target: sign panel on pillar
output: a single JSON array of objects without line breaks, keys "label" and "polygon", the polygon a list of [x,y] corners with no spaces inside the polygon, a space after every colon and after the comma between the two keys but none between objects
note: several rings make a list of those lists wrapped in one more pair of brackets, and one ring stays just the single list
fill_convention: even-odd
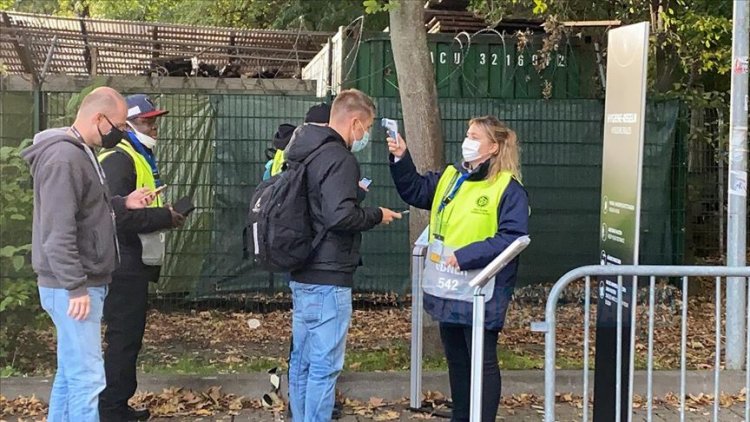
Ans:
[{"label": "sign panel on pillar", "polygon": [[[603,144],[602,189],[600,239],[600,264],[605,265],[638,265],[638,256],[642,169],[644,137],[647,63],[649,24],[644,22],[619,28],[609,31]],[[620,420],[627,421],[630,360],[630,315],[632,279],[623,279],[621,296],[622,300],[618,304],[618,279],[602,277],[598,281],[598,289],[594,397],[594,422],[611,422],[616,420],[617,379],[616,374],[618,305],[622,307],[621,356],[621,373],[620,388],[621,405]]]}]

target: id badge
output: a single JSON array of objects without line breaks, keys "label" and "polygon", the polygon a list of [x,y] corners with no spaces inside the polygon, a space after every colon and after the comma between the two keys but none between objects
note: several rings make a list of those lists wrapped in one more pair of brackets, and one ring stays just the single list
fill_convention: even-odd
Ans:
[{"label": "id badge", "polygon": [[432,243],[430,253],[430,260],[435,263],[441,263],[443,260],[444,245],[442,240],[436,238]]}]

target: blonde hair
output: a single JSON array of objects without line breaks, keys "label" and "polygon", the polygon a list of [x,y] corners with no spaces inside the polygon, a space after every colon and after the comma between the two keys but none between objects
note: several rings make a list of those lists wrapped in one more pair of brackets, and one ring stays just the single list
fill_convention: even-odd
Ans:
[{"label": "blonde hair", "polygon": [[347,115],[353,113],[360,113],[374,118],[376,112],[374,103],[372,99],[361,91],[354,89],[349,89],[340,92],[336,97],[331,106],[331,118],[340,117],[340,115]]},{"label": "blonde hair", "polygon": [[496,179],[501,172],[509,172],[519,181],[521,181],[521,172],[520,155],[517,136],[515,132],[494,116],[484,116],[471,119],[469,125],[476,125],[482,128],[492,142],[498,145],[498,152],[494,155],[488,175],[488,179]]}]

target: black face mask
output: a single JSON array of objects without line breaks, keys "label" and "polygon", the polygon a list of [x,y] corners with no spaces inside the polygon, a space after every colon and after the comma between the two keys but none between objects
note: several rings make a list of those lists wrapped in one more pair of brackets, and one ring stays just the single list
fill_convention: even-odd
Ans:
[{"label": "black face mask", "polygon": [[116,146],[125,136],[125,132],[116,127],[107,117],[103,115],[103,116],[107,121],[110,124],[111,128],[109,132],[105,134],[103,134],[97,125],[97,129],[101,137],[102,147],[106,149],[112,148]]}]

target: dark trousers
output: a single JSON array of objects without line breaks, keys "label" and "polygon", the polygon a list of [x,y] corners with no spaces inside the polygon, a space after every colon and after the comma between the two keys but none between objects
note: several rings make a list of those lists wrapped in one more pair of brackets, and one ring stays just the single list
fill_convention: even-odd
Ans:
[{"label": "dark trousers", "polygon": [[[440,323],[440,332],[449,370],[449,380],[453,405],[451,422],[462,422],[469,421],[470,413],[471,367],[472,333],[472,327],[445,323]],[[499,331],[485,330],[484,339],[483,383],[482,402],[482,421],[495,421],[499,405],[501,393],[501,377],[497,357],[497,344]]]},{"label": "dark trousers", "polygon": [[135,394],[137,386],[136,373],[136,362],[142,345],[145,328],[146,318],[148,287],[149,282],[144,279],[113,277],[109,292],[104,304],[104,320],[106,324],[105,339],[107,345],[104,355],[104,361],[106,381],[106,387],[99,397],[99,406],[101,414],[118,414],[127,409],[129,399]]}]

